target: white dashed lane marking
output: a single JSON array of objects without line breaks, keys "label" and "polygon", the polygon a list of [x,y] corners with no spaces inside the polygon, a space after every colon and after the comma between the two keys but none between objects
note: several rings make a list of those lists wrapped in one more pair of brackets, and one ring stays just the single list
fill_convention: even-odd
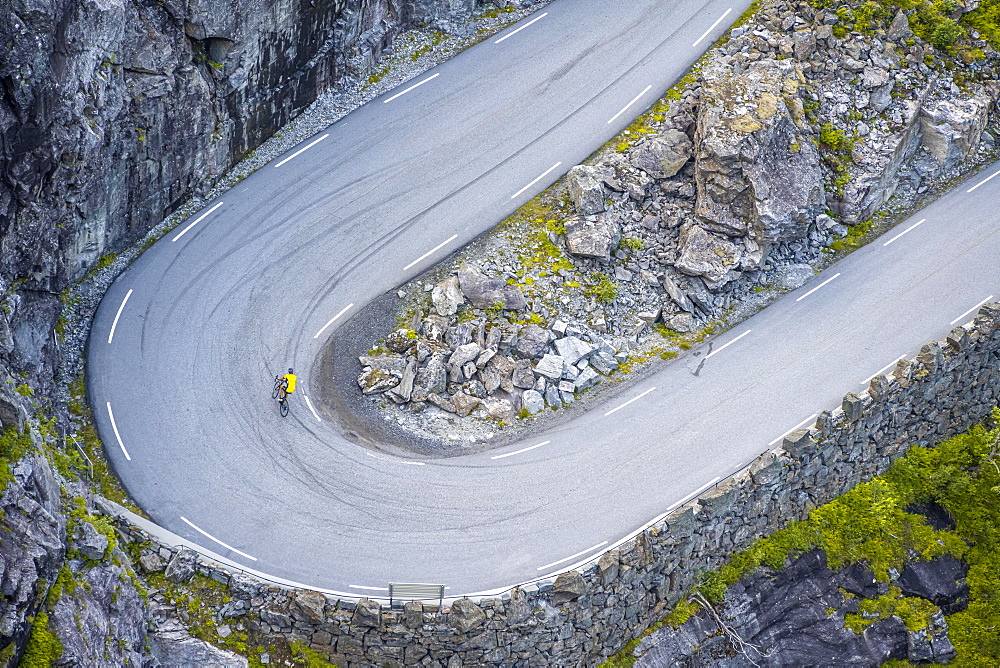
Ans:
[{"label": "white dashed lane marking", "polygon": [[134,290],[129,289],[118,310],[114,319],[108,338],[108,344],[112,343],[114,334],[120,317],[128,300]]},{"label": "white dashed lane marking", "polygon": [[548,12],[542,14],[521,26],[514,30],[508,34],[494,41],[494,43],[498,44],[515,35],[526,28],[548,15]]}]

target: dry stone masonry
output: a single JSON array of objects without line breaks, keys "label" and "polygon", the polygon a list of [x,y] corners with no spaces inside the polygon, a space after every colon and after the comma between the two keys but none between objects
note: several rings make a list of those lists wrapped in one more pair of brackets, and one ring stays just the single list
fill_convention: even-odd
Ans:
[{"label": "dry stone masonry", "polygon": [[[391,665],[488,666],[595,665],[658,619],[696,582],[698,573],[721,566],[733,553],[878,474],[913,445],[933,446],[983,420],[1000,401],[1000,303],[984,305],[970,324],[953,329],[944,340],[923,345],[915,360],[901,359],[891,373],[874,377],[865,392],[845,395],[841,406],[821,413],[814,425],[788,434],[777,448],[765,451],[743,469],[695,497],[631,539],[579,569],[516,587],[497,597],[449,600],[442,611],[434,604],[411,602],[393,610],[380,601],[347,599],[265,583],[170,547],[146,548],[165,558],[167,573],[197,571],[226,583],[234,600],[223,614],[308,643],[343,666]],[[561,347],[564,362],[587,347],[569,341]],[[134,527],[122,526],[136,540],[149,541],[150,537]]]}]

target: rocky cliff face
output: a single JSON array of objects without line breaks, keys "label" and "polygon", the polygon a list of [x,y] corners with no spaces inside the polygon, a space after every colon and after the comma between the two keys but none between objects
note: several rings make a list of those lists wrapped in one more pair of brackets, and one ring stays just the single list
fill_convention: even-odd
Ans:
[{"label": "rocky cliff face", "polygon": [[0,62],[4,92],[0,108],[0,287],[7,297],[0,347],[14,367],[47,377],[51,372],[56,346],[50,333],[61,308],[56,296],[95,265],[100,257],[136,239],[190,196],[204,192],[227,169],[344,76],[359,73],[401,28],[399,3],[388,0],[368,1],[322,0],[318,2],[237,0],[40,2],[29,0],[13,3]]}]

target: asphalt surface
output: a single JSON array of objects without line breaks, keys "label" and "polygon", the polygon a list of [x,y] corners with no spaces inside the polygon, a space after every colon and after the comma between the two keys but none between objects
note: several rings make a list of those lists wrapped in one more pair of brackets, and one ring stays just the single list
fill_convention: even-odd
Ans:
[{"label": "asphalt surface", "polygon": [[[310,141],[250,177],[154,245],[112,285],[96,315],[88,348],[88,392],[106,451],[130,493],[156,523],[241,565],[316,589],[359,596],[384,594],[389,582],[445,583],[448,596],[496,590],[557,571],[601,552],[705,485],[738,469],[811,415],[832,407],[881,368],[951,329],[951,322],[992,294],[1000,297],[1000,236],[992,206],[1000,191],[1000,177],[968,193],[962,187],[888,234],[886,241],[922,218],[927,220],[887,246],[876,241],[718,339],[675,360],[639,384],[606,393],[606,404],[529,440],[486,453],[446,459],[413,461],[362,448],[344,437],[321,397],[305,401],[322,384],[320,354],[332,333],[363,306],[485,231],[616,133],[671,85],[745,7],[746,3],[557,0],[520,24],[544,17],[498,44],[514,27],[358,110],[316,137],[326,137],[282,164]],[[301,375],[289,417],[281,419],[270,396],[273,376],[290,365]],[[648,86],[652,87],[629,111],[607,122]],[[732,11],[695,47],[696,41],[731,7]]]}]

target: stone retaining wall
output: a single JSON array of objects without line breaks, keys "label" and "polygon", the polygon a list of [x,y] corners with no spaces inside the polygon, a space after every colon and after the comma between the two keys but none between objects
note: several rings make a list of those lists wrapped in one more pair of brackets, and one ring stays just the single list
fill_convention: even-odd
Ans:
[{"label": "stone retaining wall", "polygon": [[[233,598],[219,613],[224,617],[240,617],[246,625],[307,642],[343,666],[390,665],[463,666],[596,665],[659,618],[695,583],[699,573],[720,566],[736,551],[880,473],[912,445],[933,445],[964,431],[987,416],[1000,401],[1000,304],[987,304],[970,325],[953,329],[944,341],[925,344],[915,360],[901,360],[890,375],[875,377],[862,395],[846,394],[841,407],[821,414],[812,428],[798,430],[785,437],[780,447],[765,452],[749,465],[675,510],[628,541],[582,567],[536,583],[517,587],[497,598],[447,600],[445,608],[413,602],[393,611],[373,600],[343,598],[270,584],[207,560],[188,549],[156,545],[169,579],[184,580],[195,570],[226,584]],[[134,539],[151,540],[140,528],[123,524],[123,530]]]}]

